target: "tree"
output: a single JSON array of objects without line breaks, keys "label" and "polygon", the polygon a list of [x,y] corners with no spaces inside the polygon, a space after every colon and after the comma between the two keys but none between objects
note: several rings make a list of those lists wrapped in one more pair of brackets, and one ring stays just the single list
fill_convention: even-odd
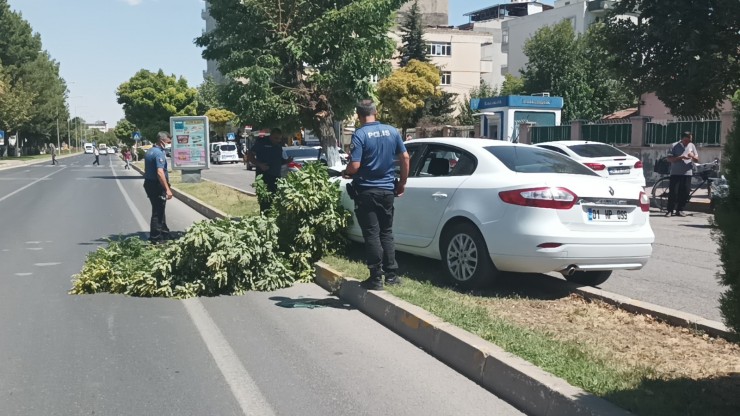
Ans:
[{"label": "tree", "polygon": [[478,120],[473,116],[474,112],[471,106],[471,99],[477,99],[490,97],[494,97],[499,95],[497,88],[491,86],[482,79],[479,86],[473,87],[465,97],[464,102],[458,106],[459,113],[456,119],[458,124],[467,126],[476,124]]},{"label": "tree", "polygon": [[453,122],[452,114],[454,113],[457,95],[456,93],[451,93],[441,90],[440,90],[438,94],[428,98],[425,103],[424,108],[421,110],[420,119],[424,119],[427,123],[436,125],[443,124],[448,124]]},{"label": "tree", "polygon": [[439,69],[432,64],[411,60],[408,65],[393,72],[388,78],[381,80],[378,86],[378,95],[385,113],[392,123],[402,128],[404,136],[406,129],[415,126],[417,121],[416,117],[424,107],[428,99],[441,95],[437,87],[441,84],[441,77]]},{"label": "tree", "polygon": [[521,72],[525,91],[531,94],[545,92],[564,97],[563,120],[585,119],[591,121],[631,103],[625,88],[617,81],[610,77],[603,61],[590,61],[599,54],[592,44],[594,37],[590,35],[577,36],[570,22],[566,20],[558,24],[539,29],[530,39],[525,42],[524,51],[529,61]]},{"label": "tree", "polygon": [[740,90],[734,94],[733,103],[735,110],[734,127],[726,144],[724,158],[726,162],[725,166],[729,166],[725,173],[728,180],[729,194],[716,205],[714,215],[714,224],[716,228],[713,234],[718,243],[720,259],[722,263],[722,269],[717,275],[719,282],[728,289],[720,296],[720,310],[728,327],[732,328],[736,333],[740,333],[740,261],[738,257],[740,250],[740,109]]},{"label": "tree", "polygon": [[158,131],[169,131],[169,118],[173,116],[193,116],[197,114],[197,90],[188,86],[187,81],[182,77],[178,78],[174,75],[167,75],[161,70],[155,73],[141,69],[130,80],[120,85],[117,90],[118,103],[123,105],[124,112],[126,119],[138,126],[144,137],[153,141]]},{"label": "tree", "polygon": [[210,108],[205,114],[208,118],[209,124],[220,138],[226,135],[227,124],[235,120],[236,114],[228,110],[220,108]]},{"label": "tree", "polygon": [[219,69],[227,78],[224,97],[226,107],[240,116],[240,121],[254,125],[281,127],[287,131],[297,131],[299,127],[309,128],[320,138],[322,145],[329,154],[330,163],[338,161],[333,120],[344,120],[353,113],[357,100],[371,96],[373,76],[383,77],[391,72],[389,62],[395,47],[388,36],[393,14],[405,1],[401,0],[297,0],[277,3],[271,0],[211,0],[209,10],[217,25],[215,29],[197,38],[196,44],[204,48],[203,57],[218,62]]},{"label": "tree", "polygon": [[400,56],[400,66],[403,67],[407,66],[410,60],[414,59],[421,62],[428,62],[427,51],[427,45],[423,38],[424,33],[423,30],[421,14],[419,10],[418,0],[414,0],[412,5],[408,12],[404,17],[403,22],[400,28],[402,44],[399,48]]},{"label": "tree", "polygon": [[136,126],[132,123],[125,119],[123,119],[118,122],[113,130],[113,132],[118,141],[128,146],[132,146],[134,143],[133,134],[138,130]]},{"label": "tree", "polygon": [[[4,68],[0,64],[0,128],[6,131],[6,139],[13,133],[17,133],[19,128],[31,119],[31,109],[34,97],[34,93],[29,90],[22,81],[15,81],[5,72]],[[8,148],[4,146],[4,151]],[[16,142],[16,147],[18,146],[18,142]],[[4,143],[0,143],[2,145],[7,145]]]},{"label": "tree", "polygon": [[197,98],[198,106],[198,114],[205,114],[210,108],[223,108],[224,105],[221,99],[222,89],[220,85],[214,81],[213,77],[209,75],[205,79],[202,84],[198,88],[198,94]]},{"label": "tree", "polygon": [[508,73],[504,75],[505,79],[502,85],[500,93],[501,96],[520,95],[524,92],[524,81],[519,77],[518,77]]},{"label": "tree", "polygon": [[[718,0],[698,2],[689,2],[682,0],[623,0],[615,3],[615,8],[608,16],[602,48],[607,55],[619,57],[619,61],[611,61],[611,67],[636,95],[652,91],[668,106],[674,115],[701,115],[715,110],[719,104],[733,94],[740,86],[740,2],[733,0]],[[628,20],[625,15],[635,17]]]}]

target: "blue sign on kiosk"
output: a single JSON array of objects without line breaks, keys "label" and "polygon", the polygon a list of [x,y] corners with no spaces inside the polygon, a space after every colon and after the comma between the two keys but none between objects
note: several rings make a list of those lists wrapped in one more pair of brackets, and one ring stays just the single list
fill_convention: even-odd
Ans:
[{"label": "blue sign on kiosk", "polygon": [[471,99],[471,110],[477,111],[476,116],[480,116],[481,128],[481,137],[500,140],[518,142],[519,125],[525,123],[540,126],[560,126],[563,103],[563,97],[553,97],[544,94],[529,96],[507,96],[489,97],[477,99]]}]

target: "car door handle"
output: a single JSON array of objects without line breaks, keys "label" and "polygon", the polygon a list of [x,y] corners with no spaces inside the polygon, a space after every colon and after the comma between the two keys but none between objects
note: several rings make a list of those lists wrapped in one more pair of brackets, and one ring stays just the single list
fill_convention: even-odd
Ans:
[{"label": "car door handle", "polygon": [[432,195],[435,200],[438,199],[447,198],[448,196],[447,194],[439,192],[437,192]]}]

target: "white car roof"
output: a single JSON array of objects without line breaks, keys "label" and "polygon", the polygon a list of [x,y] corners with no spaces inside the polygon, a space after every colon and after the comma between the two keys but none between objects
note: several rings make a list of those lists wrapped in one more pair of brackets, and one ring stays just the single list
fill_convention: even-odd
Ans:
[{"label": "white car roof", "polygon": [[426,143],[430,142],[443,144],[447,144],[464,148],[498,146],[529,146],[527,145],[500,140],[473,138],[449,137],[438,137],[434,138],[422,138],[406,141],[405,144],[416,143]]},{"label": "white car roof", "polygon": [[575,145],[592,144],[612,146],[606,143],[595,141],[571,140],[561,140],[559,141],[553,141],[538,143],[535,145],[553,145],[568,146]]}]

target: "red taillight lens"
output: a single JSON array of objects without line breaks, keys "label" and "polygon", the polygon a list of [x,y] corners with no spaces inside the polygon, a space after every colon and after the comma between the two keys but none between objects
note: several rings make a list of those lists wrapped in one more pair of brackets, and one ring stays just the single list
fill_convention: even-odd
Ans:
[{"label": "red taillight lens", "polygon": [[541,208],[560,209],[570,209],[577,202],[578,198],[573,192],[565,188],[552,188],[544,187],[542,188],[537,188],[503,191],[499,193],[500,198],[507,203],[516,205]]},{"label": "red taillight lens", "polygon": [[538,245],[537,247],[540,248],[550,249],[553,248],[557,248],[563,245],[560,243],[548,242],[550,243],[543,243]]},{"label": "red taillight lens", "polygon": [[642,161],[637,161],[634,166],[635,169],[641,169],[643,168],[643,164]]},{"label": "red taillight lens", "polygon": [[605,165],[600,163],[595,163],[589,162],[583,164],[595,171],[600,171],[605,169],[606,167]]},{"label": "red taillight lens", "polygon": [[650,199],[648,195],[644,192],[640,192],[639,198],[640,206],[640,207],[643,212],[649,212],[650,204]]},{"label": "red taillight lens", "polygon": [[294,162],[289,162],[287,165],[288,168],[301,169],[302,167],[302,165],[298,163]]}]

